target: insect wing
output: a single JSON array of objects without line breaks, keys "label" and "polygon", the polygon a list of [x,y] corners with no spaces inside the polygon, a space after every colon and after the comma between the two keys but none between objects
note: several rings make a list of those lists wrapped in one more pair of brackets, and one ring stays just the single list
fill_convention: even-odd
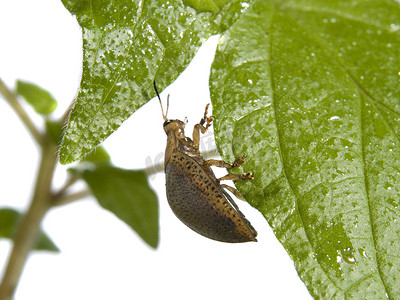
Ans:
[{"label": "insect wing", "polygon": [[256,241],[255,236],[256,234],[254,229],[237,208],[233,201],[228,194],[228,199],[224,192],[207,174],[197,161],[179,151],[175,151],[165,169],[166,175],[166,183],[167,197],[170,207],[178,218],[187,226],[198,233],[211,239],[226,242],[236,243],[252,241]]}]

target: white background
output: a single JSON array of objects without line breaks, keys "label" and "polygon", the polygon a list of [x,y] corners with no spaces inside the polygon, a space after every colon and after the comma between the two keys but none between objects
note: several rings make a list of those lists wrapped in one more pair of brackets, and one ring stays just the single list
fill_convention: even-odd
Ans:
[{"label": "white background", "polygon": [[[30,256],[18,288],[15,299],[75,299],[211,299],[311,299],[309,293],[298,277],[292,262],[261,214],[242,201],[238,203],[242,211],[258,231],[258,243],[232,244],[219,243],[202,237],[193,232],[177,220],[169,208],[165,197],[164,174],[160,173],[149,180],[159,196],[161,240],[157,250],[153,250],[145,244],[123,223],[102,208],[90,197],[75,203],[50,211],[44,220],[43,227],[61,250],[60,254],[36,252]],[[50,0],[32,1],[28,0],[10,1],[0,0],[0,77],[9,87],[13,87],[17,78],[34,82],[50,91],[60,103],[55,115],[60,117],[76,94],[79,86],[81,69],[81,31],[76,21],[63,6],[60,1]],[[8,206],[22,210],[26,209],[31,194],[39,157],[38,148],[7,103],[0,97],[0,207]],[[122,125],[104,144],[111,155],[114,164],[126,168],[144,168],[152,161],[160,161],[167,140],[162,128],[163,122],[157,100],[153,99]],[[213,37],[200,51],[183,75],[161,95],[163,99],[170,93],[170,118],[189,119],[188,132],[201,117],[206,103],[210,102],[208,88],[208,73],[215,49],[217,38]],[[10,242],[0,239],[0,273],[2,273],[10,250]],[[65,167],[59,166],[54,184],[55,190],[63,184]],[[34,115],[30,107],[23,105],[41,128],[42,120]],[[204,144],[208,150],[212,141],[208,135]]]}]

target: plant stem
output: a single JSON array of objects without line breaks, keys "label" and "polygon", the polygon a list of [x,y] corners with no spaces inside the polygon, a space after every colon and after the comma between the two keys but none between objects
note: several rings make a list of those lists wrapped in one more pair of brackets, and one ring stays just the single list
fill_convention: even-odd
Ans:
[{"label": "plant stem", "polygon": [[78,176],[71,176],[63,187],[57,192],[53,195],[53,202],[57,202],[65,196],[69,188],[80,179],[79,178]]},{"label": "plant stem", "polygon": [[60,206],[71,203],[75,201],[86,197],[92,195],[91,191],[87,189],[84,189],[84,190],[69,194],[65,194],[57,196],[54,200],[52,204],[54,208],[55,207]]},{"label": "plant stem", "polygon": [[[71,179],[59,194],[53,195],[51,191],[51,185],[55,167],[57,163],[57,147],[45,134],[41,134],[18,101],[14,93],[8,89],[4,83],[0,78],[0,92],[16,113],[36,141],[42,148],[41,159],[34,191],[30,205],[20,222],[13,240],[13,245],[2,280],[0,284],[0,300],[11,300],[14,295],[29,253],[34,248],[40,229],[41,222],[51,206],[65,204],[86,196],[91,193],[87,190],[68,195],[67,190],[76,180],[76,178]],[[66,113],[63,118],[65,118],[69,115]]]},{"label": "plant stem", "polygon": [[18,101],[14,93],[11,92],[0,78],[0,92],[13,109],[32,135],[39,145],[43,146],[45,138],[43,136],[38,130],[29,117]]},{"label": "plant stem", "polygon": [[3,278],[0,288],[0,300],[11,300],[13,297],[29,252],[34,247],[39,231],[41,223],[46,213],[51,206],[52,197],[51,190],[51,185],[54,169],[57,161],[56,156],[56,148],[51,142],[47,142],[42,145],[42,155],[33,197],[30,206],[28,210],[22,219],[15,236],[13,246]]}]

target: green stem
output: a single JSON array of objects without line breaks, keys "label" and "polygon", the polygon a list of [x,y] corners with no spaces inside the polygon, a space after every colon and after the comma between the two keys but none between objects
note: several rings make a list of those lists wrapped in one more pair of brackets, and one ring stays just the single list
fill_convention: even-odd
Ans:
[{"label": "green stem", "polygon": [[0,92],[16,113],[31,134],[38,143],[39,145],[43,146],[45,138],[43,136],[38,130],[18,101],[14,93],[11,92],[0,78]]},{"label": "green stem", "polygon": [[69,177],[65,185],[57,192],[53,195],[53,202],[56,202],[63,198],[64,198],[67,193],[69,188],[80,179],[78,176],[74,175],[70,177]]},{"label": "green stem", "polygon": [[6,86],[0,78],[0,92],[19,117],[33,137],[41,147],[42,152],[40,166],[38,172],[35,188],[29,208],[22,218],[13,240],[13,245],[2,280],[0,284],[0,300],[11,300],[14,294],[19,281],[29,253],[34,247],[39,233],[42,220],[51,207],[58,204],[61,205],[78,199],[87,196],[90,192],[84,191],[73,194],[67,195],[67,189],[77,180],[75,178],[66,184],[65,189],[61,190],[59,194],[53,195],[51,191],[51,185],[55,167],[57,163],[57,147],[49,139],[46,134],[41,134],[29,117],[18,101],[15,95]]},{"label": "green stem", "polygon": [[55,198],[54,199],[53,203],[53,207],[63,206],[63,205],[71,203],[86,197],[92,195],[91,191],[86,189],[84,190],[69,194],[66,194],[60,195]]},{"label": "green stem", "polygon": [[34,246],[40,229],[40,225],[46,213],[51,206],[52,198],[51,189],[51,185],[54,169],[57,161],[56,157],[57,149],[52,143],[48,142],[42,145],[42,155],[33,197],[29,208],[22,220],[17,230],[14,240],[13,246],[3,278],[0,287],[0,300],[11,300],[13,297],[29,252]]}]

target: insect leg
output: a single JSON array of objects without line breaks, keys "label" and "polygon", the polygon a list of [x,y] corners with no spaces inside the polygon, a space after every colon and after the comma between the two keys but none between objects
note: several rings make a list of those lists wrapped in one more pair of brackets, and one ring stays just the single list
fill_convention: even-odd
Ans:
[{"label": "insect leg", "polygon": [[[204,126],[205,122],[206,123],[205,130],[206,131],[208,127],[210,127],[212,122],[214,118],[213,116],[207,117],[207,115],[208,109],[210,104],[207,104],[205,108],[204,116],[203,117],[200,121],[199,124],[203,126]],[[202,129],[202,132],[203,133],[206,133],[204,132],[203,131]]]},{"label": "insect leg", "polygon": [[218,181],[227,180],[239,181],[244,180],[249,180],[254,179],[254,175],[253,177],[252,172],[247,172],[249,173],[239,174],[228,174],[220,178],[218,178]]},{"label": "insect leg", "polygon": [[225,184],[221,184],[220,186],[225,189],[229,190],[231,193],[235,195],[235,197],[239,199],[240,200],[246,201],[241,193],[236,189],[232,187]]},{"label": "insect leg", "polygon": [[[218,179],[216,179],[220,182],[222,180],[236,180],[234,181],[243,180],[255,179],[251,172],[247,172],[249,173],[239,174],[228,174]],[[232,187],[225,184],[220,184],[221,187],[228,190],[238,198],[238,199],[242,200],[246,201],[245,200],[241,193],[236,189]]]},{"label": "insect leg", "polygon": [[[212,122],[214,119],[214,117],[213,116],[207,117],[207,115],[209,104],[207,104],[205,110],[204,116],[203,117],[198,124],[195,125],[193,131],[193,137],[194,147],[199,150],[200,132],[204,134],[206,133],[208,128],[210,127]],[[205,127],[204,125],[205,123]]]},{"label": "insect leg", "polygon": [[203,162],[207,165],[219,167],[230,169],[234,168],[239,166],[245,162],[245,156],[244,156],[236,159],[234,163],[228,163],[222,160],[221,160],[210,159]]}]

